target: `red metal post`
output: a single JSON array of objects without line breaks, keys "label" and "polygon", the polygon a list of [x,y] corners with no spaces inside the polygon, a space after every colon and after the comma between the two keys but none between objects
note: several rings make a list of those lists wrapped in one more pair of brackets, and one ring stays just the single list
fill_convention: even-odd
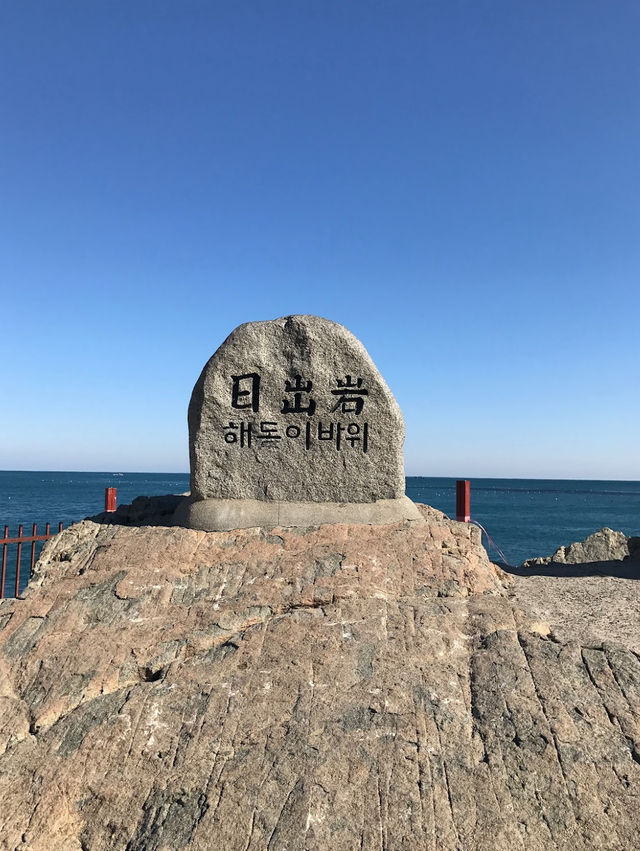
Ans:
[{"label": "red metal post", "polygon": [[117,489],[114,487],[107,487],[105,490],[105,512],[116,512],[117,495]]},{"label": "red metal post", "polygon": [[34,539],[31,544],[30,570],[30,576],[33,571],[35,563],[36,542],[37,530],[37,524],[34,522],[32,530],[32,535]]},{"label": "red metal post", "polygon": [[[17,544],[16,574],[15,581],[15,595],[16,599],[19,595],[19,588],[20,566],[21,556],[22,542],[19,540]],[[23,536],[23,526],[21,523],[18,528],[18,539],[21,539]]]},{"label": "red metal post", "polygon": [[[5,579],[6,569],[7,547],[6,541],[3,545],[2,562],[1,574],[0,581],[0,599],[4,598]],[[5,524],[4,531],[4,540],[8,539],[9,533],[9,527]]]},{"label": "red metal post", "polygon": [[456,520],[462,522],[470,522],[471,517],[470,512],[470,480],[458,480],[456,484]]}]

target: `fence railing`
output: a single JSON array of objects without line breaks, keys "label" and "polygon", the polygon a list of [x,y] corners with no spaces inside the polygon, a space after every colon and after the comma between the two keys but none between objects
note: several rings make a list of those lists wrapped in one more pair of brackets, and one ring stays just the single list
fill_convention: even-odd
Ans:
[{"label": "fence railing", "polygon": [[[0,540],[0,546],[2,550],[2,560],[0,578],[0,600],[9,597],[19,597],[21,589],[21,583],[24,589],[31,576],[42,544],[57,534],[63,531],[64,525],[60,522],[56,531],[51,532],[51,524],[46,522],[44,534],[38,534],[36,522],[32,526],[32,535],[25,535],[23,531],[24,525],[20,523],[16,537],[9,537],[9,526],[4,525],[4,535]],[[108,486],[105,490],[105,512],[112,513],[116,511],[117,505],[117,488]],[[27,575],[22,569],[23,546],[30,544],[29,570]],[[15,563],[12,557],[7,561],[7,549],[10,545],[17,545]],[[10,586],[14,593],[10,595],[6,593],[7,578]],[[15,564],[15,575],[10,564]]]},{"label": "fence railing", "polygon": [[[18,597],[20,593],[20,583],[22,566],[23,546],[30,544],[29,571],[27,575],[27,582],[30,577],[36,561],[36,551],[40,549],[37,544],[48,540],[63,530],[63,523],[59,522],[57,531],[52,532],[50,523],[46,524],[44,534],[38,534],[36,522],[32,527],[32,535],[23,535],[23,525],[18,525],[18,533],[16,537],[9,537],[9,526],[4,525],[4,536],[0,540],[0,545],[2,549],[2,560],[0,578],[0,599],[10,596]],[[5,591],[7,576],[7,553],[9,545],[16,545],[15,574],[10,577],[10,584],[14,593],[7,595]]]}]

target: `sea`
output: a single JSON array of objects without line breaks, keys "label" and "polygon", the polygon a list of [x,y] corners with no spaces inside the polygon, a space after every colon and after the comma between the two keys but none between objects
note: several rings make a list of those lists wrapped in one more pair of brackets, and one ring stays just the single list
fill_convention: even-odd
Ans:
[{"label": "sea", "polygon": [[[484,542],[492,560],[515,566],[532,557],[549,555],[559,547],[581,539],[604,526],[623,531],[626,535],[640,535],[640,481],[549,480],[535,479],[471,479],[471,515],[486,531]],[[118,504],[128,503],[137,496],[182,493],[189,489],[189,474],[109,472],[50,472],[0,471],[0,533],[6,524],[13,535],[21,523],[28,534],[36,522],[40,531],[48,521],[55,528],[60,521],[66,526],[103,511],[105,487],[116,487]],[[452,478],[428,477],[407,477],[406,493],[414,501],[429,504],[454,518],[456,480]]]}]

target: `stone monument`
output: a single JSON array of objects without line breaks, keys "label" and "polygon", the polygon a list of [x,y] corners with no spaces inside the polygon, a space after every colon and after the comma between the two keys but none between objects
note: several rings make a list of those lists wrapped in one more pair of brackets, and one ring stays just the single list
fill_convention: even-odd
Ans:
[{"label": "stone monument", "polygon": [[315,316],[295,315],[268,321],[245,323],[234,330],[206,364],[194,388],[188,411],[191,478],[191,496],[177,509],[175,522],[195,529],[215,531],[261,526],[305,526],[333,523],[383,524],[405,519],[423,522],[419,511],[405,495],[403,455],[404,421],[398,405],[361,342],[343,326]]}]

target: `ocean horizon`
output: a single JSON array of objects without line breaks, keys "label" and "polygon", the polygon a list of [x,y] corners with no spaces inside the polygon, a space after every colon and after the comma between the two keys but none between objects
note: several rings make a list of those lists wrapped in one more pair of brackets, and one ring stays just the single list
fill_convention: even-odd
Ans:
[{"label": "ocean horizon", "polygon": [[[629,535],[640,535],[640,482],[635,480],[545,479],[497,478],[471,478],[471,517],[484,527],[510,564],[516,565],[528,558],[549,555],[558,547],[583,538],[605,525]],[[189,488],[189,473],[49,471],[0,471],[0,526],[8,526],[13,534],[20,523],[30,529],[33,522],[43,527],[45,523],[68,525],[101,512],[104,507],[104,488],[117,487],[119,504],[129,503],[136,497],[186,492]],[[456,477],[407,476],[405,493],[414,501],[428,504],[454,518]],[[484,542],[492,559],[499,561],[499,554],[485,538]]]}]

